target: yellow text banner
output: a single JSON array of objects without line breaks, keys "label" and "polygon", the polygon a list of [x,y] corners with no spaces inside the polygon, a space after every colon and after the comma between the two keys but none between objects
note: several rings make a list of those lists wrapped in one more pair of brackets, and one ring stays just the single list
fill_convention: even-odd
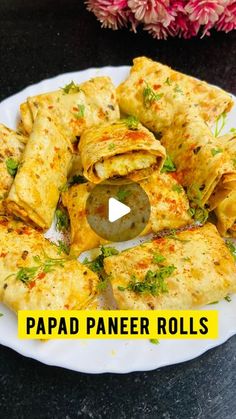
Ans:
[{"label": "yellow text banner", "polygon": [[141,311],[117,310],[82,311],[70,310],[23,310],[18,312],[18,336],[22,339],[62,339],[73,338],[108,339],[106,338],[118,339],[122,338],[129,339],[213,339],[218,338],[218,314],[217,310],[180,310],[176,311],[168,310]]}]

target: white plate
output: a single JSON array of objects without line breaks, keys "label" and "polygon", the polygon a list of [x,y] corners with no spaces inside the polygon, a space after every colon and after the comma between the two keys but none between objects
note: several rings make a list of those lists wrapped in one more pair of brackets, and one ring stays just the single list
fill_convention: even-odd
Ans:
[{"label": "white plate", "polygon": [[[163,366],[174,364],[195,358],[209,349],[221,344],[236,333],[236,294],[230,303],[223,301],[213,306],[206,306],[206,310],[219,309],[219,340],[171,340],[161,341],[159,345],[152,344],[147,340],[71,340],[53,340],[43,343],[39,341],[19,340],[17,336],[17,321],[15,315],[4,306],[0,304],[0,312],[4,313],[4,317],[0,317],[0,343],[15,350],[24,355],[40,361],[46,364],[58,366],[81,372],[92,373],[103,373],[107,372],[124,373],[135,371],[150,370]],[[101,69],[90,69],[78,72],[69,73],[49,79],[28,87],[19,93],[3,101],[0,105],[0,121],[14,129],[19,116],[18,112],[19,106],[28,96],[45,92],[56,89],[68,83],[72,80],[79,83],[95,76],[102,75],[110,76],[117,86],[127,75],[130,67],[105,67]],[[236,108],[234,107],[229,116],[224,132],[233,127],[236,120]],[[141,240],[135,240],[132,244],[137,243]],[[120,244],[118,248],[124,248]]]}]

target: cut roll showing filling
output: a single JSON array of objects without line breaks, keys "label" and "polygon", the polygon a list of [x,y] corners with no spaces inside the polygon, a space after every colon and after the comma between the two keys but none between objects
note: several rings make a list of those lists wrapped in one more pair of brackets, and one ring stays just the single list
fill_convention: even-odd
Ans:
[{"label": "cut roll showing filling", "polygon": [[149,176],[155,171],[160,171],[164,162],[166,153],[164,147],[157,141],[152,133],[138,123],[135,129],[129,128],[125,119],[112,124],[105,124],[85,131],[81,137],[79,145],[84,176],[91,182],[96,184],[107,179],[119,177],[128,177],[136,182]]}]

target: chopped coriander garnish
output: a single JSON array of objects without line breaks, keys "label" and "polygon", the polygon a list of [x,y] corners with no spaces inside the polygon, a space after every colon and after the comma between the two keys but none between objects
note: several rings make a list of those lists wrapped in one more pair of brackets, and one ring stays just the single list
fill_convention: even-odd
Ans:
[{"label": "chopped coriander garnish", "polygon": [[6,161],[6,165],[8,173],[13,177],[15,177],[15,175],[16,175],[19,164],[19,163],[12,158],[8,158]]},{"label": "chopped coriander garnish", "polygon": [[115,144],[114,143],[110,143],[108,147],[108,150],[111,151],[115,149]]},{"label": "chopped coriander garnish", "polygon": [[80,85],[78,85],[73,81],[72,80],[69,84],[65,85],[62,89],[65,94],[74,93],[76,93],[80,91],[81,90],[79,86]]},{"label": "chopped coriander garnish", "polygon": [[195,214],[195,210],[196,212],[195,208],[192,208],[190,207],[187,212],[189,212],[187,213],[191,216],[189,217],[193,217]]},{"label": "chopped coriander garnish", "polygon": [[88,182],[86,178],[84,176],[80,175],[74,175],[70,180],[61,187],[59,189],[60,192],[66,192],[69,188],[70,187],[76,184],[83,184]]},{"label": "chopped coriander garnish", "polygon": [[105,291],[108,285],[108,279],[107,278],[103,280],[102,281],[101,279],[97,285],[97,290],[100,292]]},{"label": "chopped coriander garnish", "polygon": [[176,171],[176,168],[174,164],[169,155],[167,155],[166,159],[163,166],[161,170],[161,173],[169,172],[173,172]]},{"label": "chopped coriander garnish", "polygon": [[224,298],[227,302],[231,302],[232,301],[230,296],[228,295]]},{"label": "chopped coriander garnish", "polygon": [[75,113],[75,117],[78,119],[80,119],[84,117],[85,111],[85,105],[81,104],[78,104],[77,107],[78,111],[79,112]]},{"label": "chopped coriander garnish", "polygon": [[219,148],[215,148],[217,149],[211,149],[211,153],[213,157],[214,156],[218,154],[223,152],[223,150]]},{"label": "chopped coriander garnish", "polygon": [[64,242],[61,240],[59,240],[58,243],[58,254],[61,255],[59,254],[64,253],[68,255],[70,250],[68,245]]},{"label": "chopped coriander garnish", "polygon": [[57,209],[55,213],[56,219],[56,229],[59,231],[64,231],[68,229],[69,225],[69,219],[67,213],[66,214],[65,210],[59,209]]},{"label": "chopped coriander garnish", "polygon": [[226,242],[226,244],[231,253],[235,260],[236,262],[236,247],[233,242],[229,239],[227,239]]},{"label": "chopped coriander garnish", "polygon": [[224,112],[217,118],[216,123],[214,135],[216,137],[218,137],[221,133],[226,124],[226,120],[227,114]]},{"label": "chopped coriander garnish", "polygon": [[178,84],[177,83],[174,89],[175,92],[178,93],[183,94],[183,92],[181,88],[180,88]]},{"label": "chopped coriander garnish", "polygon": [[165,266],[154,272],[150,270],[148,270],[143,280],[139,280],[135,275],[132,275],[130,280],[127,286],[124,290],[132,291],[138,294],[150,294],[154,296],[157,296],[163,293],[168,292],[168,288],[166,282],[165,284],[165,279],[172,275],[172,274],[176,268],[173,264],[169,266]]},{"label": "chopped coriander garnish", "polygon": [[120,252],[116,249],[111,247],[107,247],[101,246],[101,252],[94,260],[90,261],[89,262],[88,258],[85,258],[82,263],[86,265],[93,271],[99,273],[103,270],[104,259],[107,257],[114,255],[116,255]]},{"label": "chopped coriander garnish", "polygon": [[159,254],[155,254],[154,253],[152,262],[155,263],[159,264],[160,263],[164,262],[166,259],[163,255]]},{"label": "chopped coriander garnish", "polygon": [[126,198],[130,195],[130,191],[123,189],[119,189],[116,195],[116,197],[120,202],[124,202]]},{"label": "chopped coriander garnish", "polygon": [[143,90],[143,98],[144,106],[147,108],[149,108],[154,102],[159,100],[162,98],[163,94],[164,93],[159,93],[159,94],[154,92],[154,91],[146,81],[146,86]]},{"label": "chopped coriander garnish", "polygon": [[173,184],[172,191],[178,192],[176,193],[179,193],[183,192],[183,189],[180,185],[176,184],[174,186]]},{"label": "chopped coriander garnish", "polygon": [[199,185],[195,184],[191,184],[187,189],[187,195],[189,199],[190,202],[193,202],[199,205],[201,205],[202,197],[202,193],[200,189]]},{"label": "chopped coriander garnish", "polygon": [[52,272],[54,271],[56,266],[64,267],[64,263],[71,259],[62,258],[58,259],[56,258],[52,258],[48,257],[45,253],[45,256],[43,260],[39,255],[36,255],[33,259],[36,264],[35,266],[29,267],[21,267],[16,273],[9,275],[6,279],[14,275],[16,279],[19,280],[25,284],[27,284],[33,280],[39,275],[41,274],[45,276],[47,273]]},{"label": "chopped coriander garnish", "polygon": [[236,168],[236,158],[231,159],[232,162],[235,168]]},{"label": "chopped coriander garnish", "polygon": [[137,118],[137,117],[131,115],[129,116],[124,120],[128,128],[128,129],[132,130],[136,130],[138,129],[139,121]]},{"label": "chopped coriander garnish", "polygon": [[197,207],[195,210],[194,216],[194,220],[198,223],[203,224],[207,221],[209,214],[207,210],[205,208],[201,207]]},{"label": "chopped coriander garnish", "polygon": [[170,86],[171,86],[171,81],[169,77],[168,76],[164,83]]},{"label": "chopped coriander garnish", "polygon": [[149,339],[150,343],[155,344],[156,344],[156,345],[160,343],[158,339]]}]

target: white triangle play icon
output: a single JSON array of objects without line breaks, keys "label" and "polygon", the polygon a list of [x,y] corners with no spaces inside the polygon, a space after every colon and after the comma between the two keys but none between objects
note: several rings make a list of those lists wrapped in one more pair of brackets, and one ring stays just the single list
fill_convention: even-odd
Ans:
[{"label": "white triangle play icon", "polygon": [[110,222],[113,222],[121,218],[131,212],[131,208],[114,198],[109,198],[108,207],[108,218]]}]

